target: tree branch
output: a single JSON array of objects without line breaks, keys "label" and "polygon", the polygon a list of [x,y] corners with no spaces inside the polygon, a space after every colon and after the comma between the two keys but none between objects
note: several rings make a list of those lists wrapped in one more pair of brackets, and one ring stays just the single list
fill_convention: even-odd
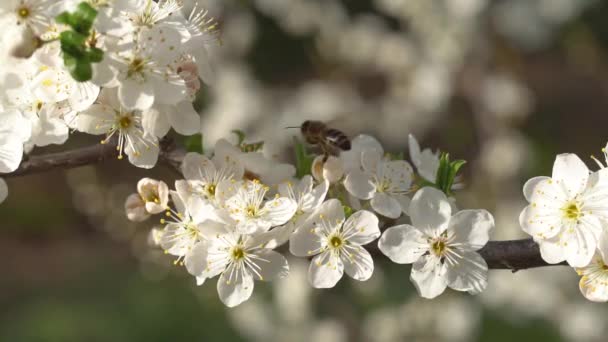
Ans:
[{"label": "tree branch", "polygon": [[[18,169],[14,173],[2,175],[2,177],[11,177],[22,176],[44,172],[56,168],[68,169],[86,165],[98,163],[110,158],[116,158],[116,144],[111,143],[106,145],[98,145],[57,153],[33,156],[23,161]],[[538,245],[531,239],[523,239],[519,240],[499,241],[489,241],[487,245],[479,251],[490,269],[508,269],[514,272],[525,269],[548,266],[555,266],[545,262],[541,257]],[[176,148],[171,140],[162,140],[160,146],[159,163],[165,164],[180,174],[180,166],[185,154],[184,150]]]}]

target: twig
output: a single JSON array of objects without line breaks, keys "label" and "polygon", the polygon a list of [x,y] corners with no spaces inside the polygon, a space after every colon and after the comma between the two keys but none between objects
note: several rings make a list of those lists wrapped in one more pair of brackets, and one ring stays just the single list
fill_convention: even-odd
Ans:
[{"label": "twig", "polygon": [[[81,148],[69,151],[33,156],[23,161],[18,169],[14,173],[2,175],[2,177],[11,177],[22,176],[44,172],[57,168],[67,169],[101,162],[107,159],[116,157],[116,145],[108,144]],[[480,252],[490,269],[508,269],[514,272],[525,269],[538,267],[551,266],[542,259],[538,246],[532,239],[520,239],[522,240],[498,241],[490,241]],[[160,146],[159,163],[165,164],[175,171],[180,173],[180,166],[185,154],[185,150],[177,149],[171,140],[162,140]]]}]

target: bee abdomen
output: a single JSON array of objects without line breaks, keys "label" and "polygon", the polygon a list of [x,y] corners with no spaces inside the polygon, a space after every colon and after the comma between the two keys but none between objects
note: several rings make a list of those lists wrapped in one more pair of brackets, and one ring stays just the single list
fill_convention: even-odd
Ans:
[{"label": "bee abdomen", "polygon": [[335,129],[330,128],[326,130],[326,136],[328,141],[333,145],[341,149],[342,150],[347,151],[351,149],[351,143],[349,139],[342,131]]}]

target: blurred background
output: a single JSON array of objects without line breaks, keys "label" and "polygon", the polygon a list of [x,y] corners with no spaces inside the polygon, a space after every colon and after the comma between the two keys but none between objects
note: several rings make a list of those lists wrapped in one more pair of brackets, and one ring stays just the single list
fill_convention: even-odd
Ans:
[{"label": "blurred background", "polygon": [[[600,156],[608,137],[608,102],[608,2],[587,0],[200,0],[220,22],[222,45],[209,41],[216,70],[215,84],[206,88],[202,130],[206,147],[235,129],[245,130],[251,140],[267,140],[268,153],[290,160],[288,144],[297,132],[283,129],[309,119],[323,120],[353,136],[363,132],[376,136],[390,152],[407,152],[407,134],[414,133],[425,147],[440,149],[468,161],[465,172],[466,189],[456,194],[461,208],[486,208],[494,214],[497,224],[492,240],[526,237],[518,226],[518,215],[526,203],[520,191],[525,180],[536,175],[549,175],[556,153],[576,152],[593,167],[589,155]],[[7,180],[11,195],[0,207],[0,341],[468,341],[546,340],[551,341],[604,341],[608,330],[608,306],[586,301],[578,291],[578,278],[572,268],[556,267],[517,272],[491,271],[489,289],[475,297],[449,290],[433,302],[418,298],[409,280],[409,266],[393,264],[378,256],[373,278],[363,283],[345,279],[334,289],[320,291],[307,286],[305,261],[292,259],[290,277],[271,284],[258,283],[252,299],[235,309],[226,309],[217,298],[214,280],[196,288],[193,278],[158,250],[148,247],[147,238],[152,222],[137,225],[127,221],[122,204],[144,175],[171,183],[179,176],[162,166],[148,172],[134,168],[126,162],[112,161],[104,164]],[[74,147],[97,143],[99,138],[75,135],[68,145]],[[41,149],[35,153],[62,149],[66,147]]]}]

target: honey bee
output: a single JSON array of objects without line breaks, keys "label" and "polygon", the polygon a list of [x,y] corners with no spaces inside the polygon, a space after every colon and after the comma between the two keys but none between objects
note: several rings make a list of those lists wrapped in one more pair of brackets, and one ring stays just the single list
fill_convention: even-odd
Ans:
[{"label": "honey bee", "polygon": [[329,127],[321,121],[307,120],[299,127],[307,143],[313,145],[317,146],[323,151],[324,157],[323,162],[327,161],[329,155],[336,155],[341,151],[347,151],[351,149],[351,143],[346,134],[339,130]]}]

